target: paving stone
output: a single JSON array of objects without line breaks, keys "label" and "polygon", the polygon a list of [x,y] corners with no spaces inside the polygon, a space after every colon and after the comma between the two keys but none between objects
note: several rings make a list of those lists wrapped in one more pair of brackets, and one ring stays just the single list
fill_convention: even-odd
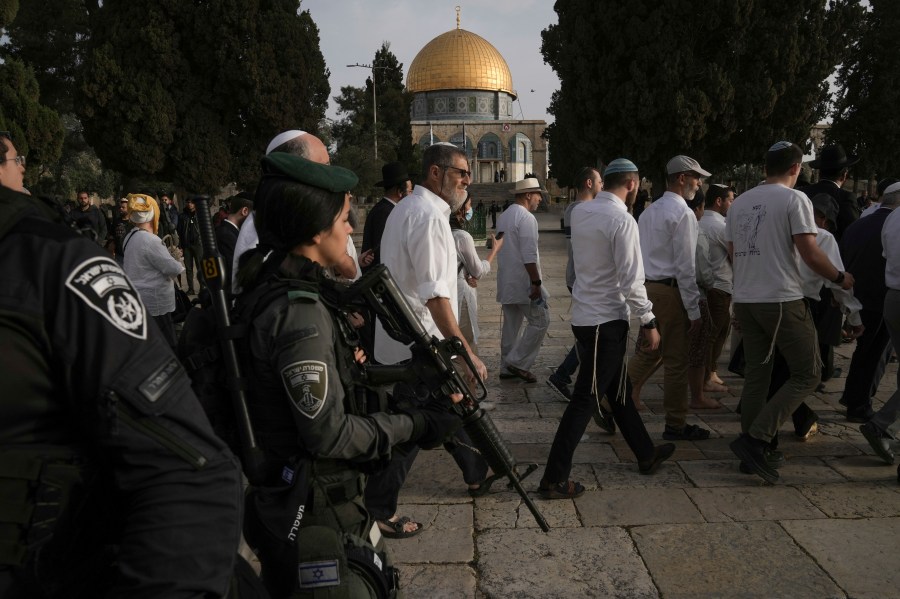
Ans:
[{"label": "paving stone", "polygon": [[794,599],[818,599],[845,596],[826,573],[805,553],[776,522],[747,522],[746,523],[670,524],[641,526],[630,529],[632,537],[662,596],[668,599],[695,599],[699,597],[741,599],[782,597]]},{"label": "paving stone", "polygon": [[874,486],[868,483],[846,483],[841,484],[806,485],[799,486],[798,490],[813,504],[830,518],[869,518],[900,517],[900,488],[896,484],[889,486]]},{"label": "paving stone", "polygon": [[469,565],[437,565],[399,564],[400,574],[400,586],[406,599],[468,599],[476,597],[476,587],[477,583],[476,574]]},{"label": "paving stone", "polygon": [[692,486],[676,462],[667,461],[663,463],[653,475],[641,475],[638,471],[636,464],[592,464],[596,478],[602,490],[615,489],[640,488],[678,488]]},{"label": "paving stone", "polygon": [[399,504],[398,513],[408,515],[424,525],[423,532],[413,537],[402,539],[385,539],[397,563],[467,563],[474,559],[472,533],[474,522],[472,505]]},{"label": "paving stone", "polygon": [[584,526],[614,525],[621,526],[668,523],[704,522],[703,517],[683,489],[634,489],[608,490],[587,492],[581,497],[574,500]]},{"label": "paving stone", "polygon": [[798,490],[791,487],[765,485],[767,486],[686,489],[686,492],[707,521],[712,522],[775,520],[786,518],[801,519],[822,518],[826,516],[806,499]]},{"label": "paving stone", "polygon": [[822,458],[826,463],[847,479],[853,481],[867,481],[874,482],[886,480],[893,480],[896,484],[896,465],[892,466],[887,465],[879,459],[866,455],[845,457],[828,457]]},{"label": "paving stone", "polygon": [[880,599],[900,597],[900,571],[898,567],[897,540],[900,536],[900,517],[886,519],[852,520],[839,519],[811,521],[786,521],[781,524],[800,546],[811,555],[824,570],[854,599]]},{"label": "paving stone", "polygon": [[[611,446],[606,443],[593,443],[585,441],[579,444],[573,455],[573,463],[580,464],[601,463],[611,463],[620,461],[618,457]],[[545,464],[550,452],[551,444],[520,444],[510,444],[514,458],[521,463],[538,463]]]},{"label": "paving stone", "polygon": [[461,472],[452,457],[442,449],[437,449],[426,451],[420,451],[417,456],[409,473],[405,483],[400,492],[400,501],[408,503],[438,503],[442,504],[451,503],[467,503],[471,500],[466,491],[466,485]]},{"label": "paving stone", "polygon": [[509,443],[552,443],[558,426],[558,422],[550,419],[511,419],[503,418],[498,416],[492,418],[503,438]]},{"label": "paving stone", "polygon": [[[537,521],[523,501],[517,495],[510,498],[493,496],[476,499],[475,504],[475,522],[476,530],[481,531],[498,528],[502,529],[521,528],[539,528]],[[551,529],[564,528],[577,528],[583,526],[573,500],[543,500],[537,497],[532,497],[536,507]]]},{"label": "paving stone", "polygon": [[480,589],[487,598],[543,599],[559,597],[632,598],[658,598],[659,594],[625,530],[613,527],[587,529],[560,529],[542,533],[538,530],[491,530],[477,536],[476,542],[480,565]]}]

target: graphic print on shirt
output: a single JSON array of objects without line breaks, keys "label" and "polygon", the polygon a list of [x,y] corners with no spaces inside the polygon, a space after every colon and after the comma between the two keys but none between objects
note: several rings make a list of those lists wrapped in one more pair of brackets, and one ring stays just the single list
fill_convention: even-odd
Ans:
[{"label": "graphic print on shirt", "polygon": [[740,214],[737,227],[738,238],[741,243],[742,250],[733,252],[736,257],[753,256],[761,255],[757,243],[759,228],[766,218],[766,207],[763,205],[757,205],[752,207],[749,214]]},{"label": "graphic print on shirt", "polygon": [[91,308],[99,313],[120,331],[138,339],[145,340],[147,335],[147,319],[145,309],[131,283],[119,265],[110,258],[94,257],[76,266],[66,280],[65,285],[71,290]]},{"label": "graphic print on shirt", "polygon": [[314,419],[321,410],[324,404],[328,389],[328,374],[326,364],[319,361],[305,360],[290,364],[282,370],[281,375],[286,390],[295,408],[307,418]]}]

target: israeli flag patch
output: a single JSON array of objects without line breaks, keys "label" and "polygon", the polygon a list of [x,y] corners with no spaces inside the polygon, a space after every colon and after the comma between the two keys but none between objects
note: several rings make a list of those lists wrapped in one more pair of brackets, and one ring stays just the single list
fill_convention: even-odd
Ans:
[{"label": "israeli flag patch", "polygon": [[310,589],[337,586],[340,584],[339,568],[337,560],[325,560],[327,561],[309,562],[302,563],[298,565],[299,585],[300,589]]}]

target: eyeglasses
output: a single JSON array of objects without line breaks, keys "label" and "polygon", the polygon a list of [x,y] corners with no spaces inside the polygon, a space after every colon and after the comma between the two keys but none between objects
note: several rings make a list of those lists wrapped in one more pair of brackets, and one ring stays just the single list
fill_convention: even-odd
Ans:
[{"label": "eyeglasses", "polygon": [[473,172],[461,168],[450,165],[443,165],[442,168],[448,168],[453,169],[459,172],[462,177],[471,178]]},{"label": "eyeglasses", "polygon": [[18,155],[13,158],[5,158],[0,161],[1,164],[7,161],[15,161],[16,164],[24,167],[26,163],[26,157],[23,155]]}]

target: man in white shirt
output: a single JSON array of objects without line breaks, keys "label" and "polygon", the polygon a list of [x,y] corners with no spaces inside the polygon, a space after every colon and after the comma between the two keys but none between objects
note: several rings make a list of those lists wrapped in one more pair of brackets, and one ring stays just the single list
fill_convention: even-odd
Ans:
[{"label": "man in white shirt", "polygon": [[709,245],[709,260],[714,279],[712,287],[706,290],[706,296],[711,322],[704,387],[704,391],[728,391],[727,387],[717,374],[718,360],[729,333],[731,316],[730,310],[733,281],[732,267],[725,238],[726,220],[728,211],[734,200],[734,192],[732,188],[719,184],[712,184],[706,192],[704,213],[699,222],[699,229],[705,235]]},{"label": "man in white shirt", "polygon": [[[458,337],[465,346],[477,370],[476,375],[483,379],[487,378],[487,371],[481,360],[471,350],[458,326],[457,275],[456,247],[449,224],[449,215],[460,207],[467,197],[466,189],[471,179],[466,153],[450,143],[436,143],[424,151],[422,182],[392,210],[387,220],[381,242],[380,256],[383,264],[389,268],[400,290],[427,331],[438,338]],[[365,505],[386,536],[411,536],[422,529],[418,523],[398,519],[396,512],[399,492],[418,450],[412,447],[404,458],[395,458],[385,470],[370,478],[365,493]],[[488,465],[481,457],[465,447],[473,445],[462,430],[456,434],[464,443],[453,447],[451,453],[461,470],[471,495],[486,491]],[[391,338],[378,321],[376,325],[374,350],[376,359],[383,364],[395,364],[411,358],[409,347]],[[418,401],[413,392],[398,386],[395,390],[395,399],[401,396],[408,401]]]},{"label": "man in white shirt", "polygon": [[[839,271],[816,244],[817,229],[811,203],[806,195],[793,189],[800,171],[803,152],[796,144],[783,141],[773,145],[766,154],[766,182],[744,193],[736,199],[729,213],[726,235],[734,269],[734,309],[742,331],[746,361],[745,382],[741,399],[742,435],[730,444],[732,450],[750,470],[770,483],[778,480],[779,475],[766,458],[765,453],[780,426],[815,388],[820,378],[819,353],[815,330],[809,309],[805,302],[799,263],[801,259],[816,273],[844,289],[852,288],[853,275]],[[772,355],[776,346],[787,362],[791,378],[765,403],[772,372]]]},{"label": "man in white shirt", "polygon": [[[281,152],[296,155],[321,164],[331,164],[327,149],[321,140],[315,136],[304,131],[296,130],[289,130],[276,135],[270,142],[266,150],[266,155],[275,152]],[[255,212],[251,212],[244,222],[240,229],[234,249],[234,256],[232,262],[232,289],[235,296],[242,290],[236,281],[241,257],[248,251],[256,248],[259,242],[259,238],[255,224]]]},{"label": "man in white shirt", "polygon": [[630,313],[633,309],[641,324],[641,339],[651,350],[660,343],[652,306],[645,293],[642,261],[637,225],[625,206],[634,202],[640,183],[637,167],[629,160],[620,158],[611,162],[604,171],[604,190],[599,192],[592,202],[581,203],[572,212],[572,240],[575,274],[573,297],[572,328],[582,352],[582,360],[571,401],[566,407],[553,442],[540,488],[541,495],[548,499],[565,499],[580,496],[585,490],[580,483],[569,480],[573,454],[596,407],[593,403],[605,393],[609,400],[613,416],[629,446],[638,459],[639,472],[650,475],[675,451],[672,442],[655,447],[631,399],[624,358],[627,349]]},{"label": "man in white shirt", "polygon": [[[709,438],[709,430],[687,423],[689,334],[701,327],[700,294],[696,280],[695,257],[698,235],[698,221],[688,204],[695,196],[703,178],[710,175],[691,157],[680,155],[667,162],[667,191],[643,212],[639,220],[640,239],[648,298],[652,301],[659,325],[660,347],[658,351],[637,351],[628,364],[629,377],[634,387],[633,397],[636,404],[640,405],[640,389],[662,362],[664,369],[664,391],[665,427],[663,438],[667,440],[703,440]],[[713,405],[695,405],[694,408],[719,407],[717,402]]]},{"label": "man in white shirt", "polygon": [[[566,241],[568,256],[566,271],[566,284],[570,292],[574,289],[575,275],[571,239],[571,216],[573,209],[581,203],[593,200],[595,196],[602,188],[602,178],[598,169],[591,167],[582,167],[575,178],[576,193],[575,200],[565,209],[563,224]],[[571,393],[567,386],[572,382],[572,377],[580,364],[577,349],[577,343],[573,343],[572,348],[563,361],[555,371],[548,379],[547,384],[566,401],[571,401]]]},{"label": "man in white shirt", "polygon": [[501,378],[519,378],[528,383],[536,383],[536,377],[529,371],[536,359],[549,324],[548,294],[542,286],[538,241],[538,228],[536,220],[532,213],[540,203],[542,191],[537,178],[527,178],[517,182],[511,193],[515,193],[515,201],[499,217],[497,223],[498,234],[505,235],[503,246],[498,256],[497,301],[502,304],[503,324],[501,334]]}]

